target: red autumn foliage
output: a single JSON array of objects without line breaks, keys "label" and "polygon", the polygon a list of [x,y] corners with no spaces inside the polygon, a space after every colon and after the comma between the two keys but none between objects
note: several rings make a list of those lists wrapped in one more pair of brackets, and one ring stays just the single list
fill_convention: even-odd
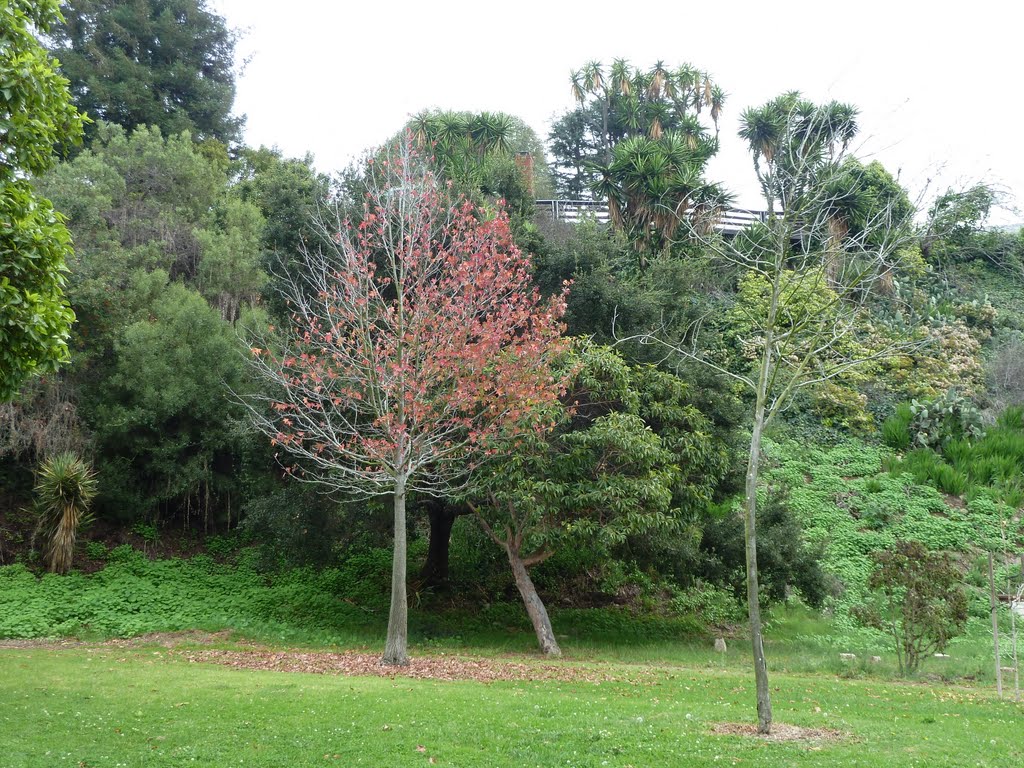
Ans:
[{"label": "red autumn foliage", "polygon": [[395,490],[397,484],[429,493],[445,493],[465,483],[470,471],[493,449],[494,438],[549,426],[540,415],[558,396],[564,384],[553,376],[548,362],[565,348],[561,336],[565,294],[545,301],[531,285],[529,258],[514,245],[505,213],[483,222],[468,201],[451,202],[407,141],[391,158],[368,165],[368,192],[360,222],[323,222],[321,249],[306,252],[303,279],[293,282],[288,293],[293,322],[288,349],[274,354],[274,343],[262,340],[253,350],[255,365],[278,386],[280,393],[258,416],[260,427],[322,480],[351,493],[372,495]]}]

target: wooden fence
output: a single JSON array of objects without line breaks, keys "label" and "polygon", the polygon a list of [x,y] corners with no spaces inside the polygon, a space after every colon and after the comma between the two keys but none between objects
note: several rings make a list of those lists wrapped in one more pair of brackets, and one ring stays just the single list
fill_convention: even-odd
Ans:
[{"label": "wooden fence", "polygon": [[[601,223],[607,223],[610,217],[607,203],[603,201],[579,200],[536,200],[537,211],[546,211],[553,219],[571,223],[576,223],[588,217],[594,218]],[[725,209],[715,224],[716,231],[728,236],[734,236],[746,227],[756,222],[765,222],[768,213],[758,209]]]}]

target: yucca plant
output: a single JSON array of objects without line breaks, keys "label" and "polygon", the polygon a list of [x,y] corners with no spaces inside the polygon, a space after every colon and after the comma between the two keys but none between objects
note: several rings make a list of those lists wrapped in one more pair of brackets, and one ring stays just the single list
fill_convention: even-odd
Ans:
[{"label": "yucca plant", "polygon": [[38,469],[34,489],[36,507],[40,515],[40,525],[45,537],[44,559],[50,572],[64,574],[70,570],[79,529],[88,523],[88,508],[96,493],[97,485],[95,474],[91,467],[74,452],[64,452],[46,459]]}]

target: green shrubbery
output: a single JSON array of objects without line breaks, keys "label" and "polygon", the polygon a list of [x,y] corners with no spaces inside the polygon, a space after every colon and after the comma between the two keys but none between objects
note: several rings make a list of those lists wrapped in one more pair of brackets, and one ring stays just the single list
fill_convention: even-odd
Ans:
[{"label": "green shrubbery", "polygon": [[[883,431],[889,445],[898,449],[914,445],[918,447],[887,463],[892,474],[906,473],[914,477],[917,482],[930,485],[951,496],[966,497],[969,502],[978,498],[988,498],[1001,505],[1001,514],[1006,519],[1024,503],[1024,408],[1008,408],[998,419],[995,425],[983,432],[977,425],[976,411],[960,403],[958,398],[948,396],[935,404],[904,406],[884,424]],[[930,410],[933,415],[928,417],[930,427],[922,428],[921,414]]]},{"label": "green shrubbery", "polygon": [[[23,565],[0,567],[0,638],[91,637],[128,637],[148,633],[196,629],[217,630],[226,628],[283,639],[309,638],[328,643],[376,638],[386,618],[391,562],[390,548],[365,549],[326,569],[299,568],[268,574],[257,570],[259,555],[254,549],[242,549],[232,564],[219,563],[206,554],[186,559],[151,560],[126,544],[105,552],[107,567],[89,576],[76,571],[62,577],[49,574],[39,577]],[[702,633],[706,624],[726,624],[737,616],[726,594],[706,586],[696,593],[674,600],[674,611],[639,613],[634,606],[612,606],[599,610],[580,608],[555,609],[558,633],[582,636],[604,636],[625,641],[681,639]],[[411,627],[414,637],[443,637],[456,644],[460,638],[531,631],[520,603],[490,601],[472,611],[412,610]],[[413,545],[410,558],[423,558],[425,541],[419,540]],[[420,603],[414,593],[413,608]]]},{"label": "green shrubbery", "polygon": [[126,544],[109,551],[107,567],[90,576],[75,572],[63,577],[48,575],[39,578],[21,564],[0,568],[0,637],[18,638],[92,635],[125,637],[150,632],[282,623],[320,631],[339,632],[366,622],[365,612],[351,602],[344,602],[337,590],[338,574],[333,571],[294,570],[269,579],[254,570],[251,558],[242,558],[234,566],[220,565],[206,554],[189,559],[150,560]]},{"label": "green shrubbery", "polygon": [[[761,490],[758,513],[758,560],[762,598],[771,603],[783,603],[791,592],[796,591],[810,606],[821,607],[834,587],[821,565],[824,549],[822,542],[806,543],[802,526],[791,505],[791,491],[788,485],[772,485]],[[710,584],[724,585],[731,589],[736,601],[740,602],[744,599],[746,587],[745,554],[742,517],[731,504],[726,504],[704,527],[700,544],[701,555],[697,564],[699,575]]]},{"label": "green shrubbery", "polygon": [[[830,601],[840,628],[855,630],[848,616],[851,607],[864,601],[873,567],[872,553],[891,548],[898,539],[919,542],[930,551],[947,550],[965,552],[977,543],[980,530],[990,530],[998,514],[995,505],[969,503],[965,509],[948,506],[940,492],[929,484],[920,483],[908,472],[883,472],[883,464],[893,462],[887,450],[852,441],[827,449],[809,448],[793,443],[770,443],[768,450],[771,466],[767,474],[770,483],[786,482],[791,488],[789,504],[803,527],[809,541],[824,546],[823,568],[841,583],[841,593]],[[980,601],[973,608],[983,611]]]}]

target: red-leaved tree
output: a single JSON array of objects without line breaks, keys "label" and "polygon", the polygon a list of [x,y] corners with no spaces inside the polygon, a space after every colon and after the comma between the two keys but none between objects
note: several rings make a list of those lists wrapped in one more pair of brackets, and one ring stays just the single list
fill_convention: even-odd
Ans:
[{"label": "red-leaved tree", "polygon": [[283,282],[292,320],[285,346],[269,340],[253,348],[253,365],[274,392],[248,401],[257,427],[299,461],[305,479],[315,480],[353,496],[394,495],[394,545],[391,604],[383,665],[407,664],[406,497],[410,491],[447,496],[470,484],[473,471],[493,453],[499,434],[504,444],[517,433],[548,428],[539,415],[564,387],[548,363],[564,346],[561,337],[565,295],[544,301],[531,285],[529,258],[513,244],[504,213],[482,222],[468,202],[452,202],[407,139],[366,164],[366,200],[357,224],[336,216],[318,221],[323,243],[303,253],[302,267]]}]

